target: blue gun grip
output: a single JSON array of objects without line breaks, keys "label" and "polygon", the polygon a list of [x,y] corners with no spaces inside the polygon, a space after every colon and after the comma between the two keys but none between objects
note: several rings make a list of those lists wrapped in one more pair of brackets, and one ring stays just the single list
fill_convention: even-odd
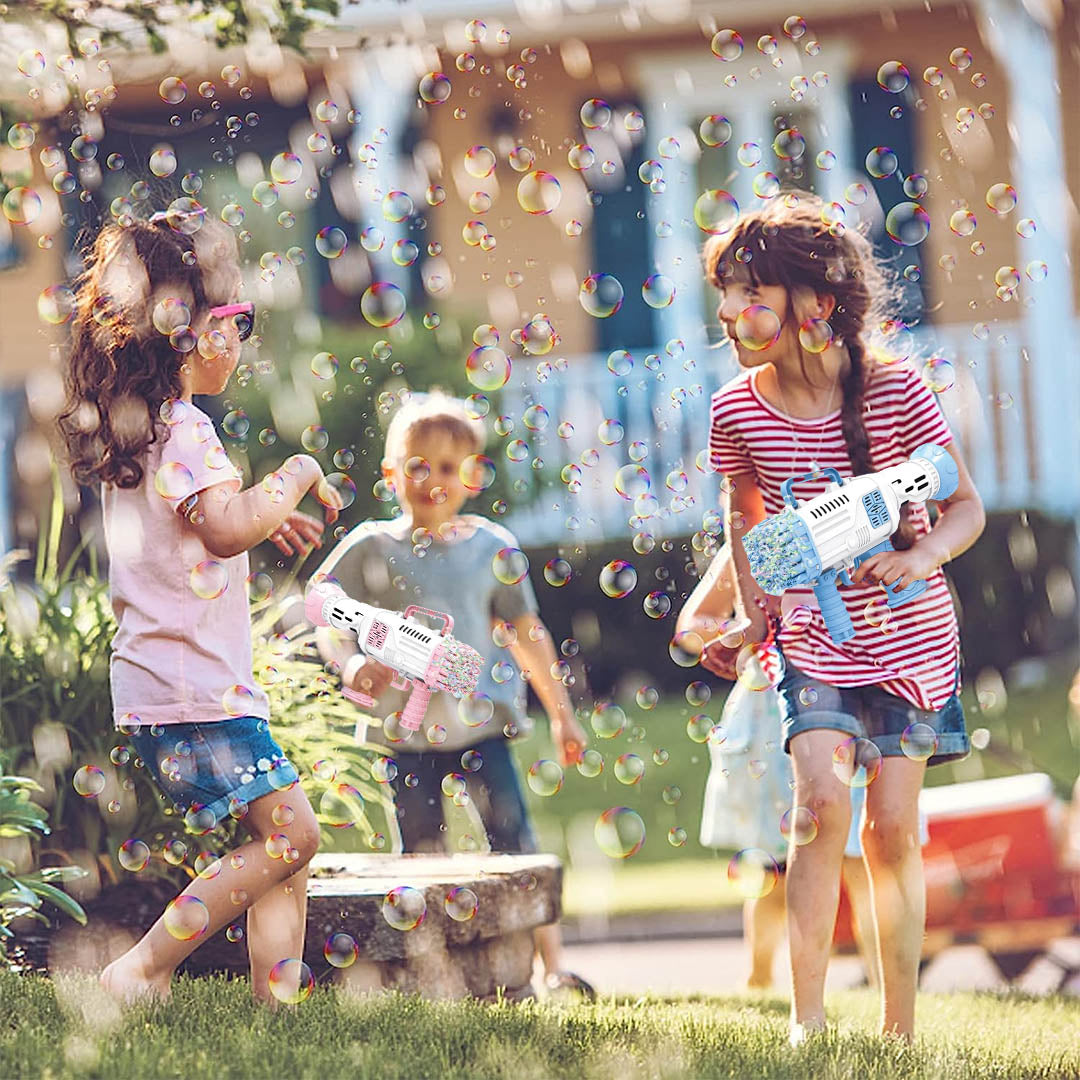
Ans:
[{"label": "blue gun grip", "polygon": [[[927,586],[925,581],[918,579],[899,591],[892,587],[883,585],[887,595],[886,605],[890,608],[895,608],[916,598],[924,592]],[[887,538],[878,544],[864,552],[854,560],[857,566],[875,554],[887,551],[894,551],[890,538]]]},{"label": "blue gun grip", "polygon": [[820,579],[813,589],[829,635],[836,643],[843,643],[856,635],[846,608],[838,592],[835,578]]}]

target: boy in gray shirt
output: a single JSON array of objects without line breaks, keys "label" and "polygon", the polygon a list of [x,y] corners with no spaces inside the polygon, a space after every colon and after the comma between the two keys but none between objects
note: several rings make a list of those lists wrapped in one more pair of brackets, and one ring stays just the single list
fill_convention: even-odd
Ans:
[{"label": "boy in gray shirt", "polygon": [[[394,520],[365,522],[353,529],[335,546],[315,575],[331,576],[352,598],[397,611],[414,604],[453,616],[453,636],[476,649],[486,661],[476,693],[459,703],[443,692],[432,695],[422,730],[411,734],[394,715],[405,706],[406,693],[391,688],[392,670],[359,654],[354,639],[329,627],[320,628],[316,638],[324,659],[338,663],[344,685],[374,697],[384,721],[367,724],[361,734],[367,741],[385,743],[398,768],[392,783],[405,851],[442,851],[444,842],[443,779],[457,773],[480,814],[493,852],[534,852],[536,844],[508,743],[526,714],[522,675],[529,680],[548,716],[561,765],[576,764],[587,741],[564,685],[549,674],[558,656],[537,611],[537,600],[512,533],[479,515],[459,513],[467,498],[483,488],[485,428],[455,399],[437,393],[412,395],[394,416],[388,430],[383,465],[383,478],[392,483],[404,513]],[[537,943],[549,987],[569,986],[591,994],[587,983],[559,969],[560,938],[557,924],[536,930]]]}]

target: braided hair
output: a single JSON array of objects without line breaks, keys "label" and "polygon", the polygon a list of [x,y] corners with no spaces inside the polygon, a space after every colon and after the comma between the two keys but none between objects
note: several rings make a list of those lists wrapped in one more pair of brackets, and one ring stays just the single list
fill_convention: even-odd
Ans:
[{"label": "braided hair", "polygon": [[[868,328],[884,317],[894,291],[874,257],[871,244],[860,230],[826,223],[822,199],[809,193],[794,191],[770,200],[766,205],[741,215],[734,228],[727,235],[710,237],[704,251],[706,276],[719,289],[731,280],[748,279],[755,285],[783,286],[789,296],[789,307],[783,318],[792,318],[791,298],[802,292],[834,296],[836,305],[828,321],[833,332],[832,344],[845,349],[850,362],[841,379],[841,428],[853,476],[874,471],[869,437],[864,422],[864,391],[870,373],[868,352],[864,338]],[[890,540],[897,551],[910,547],[916,538],[912,527],[904,518]],[[804,379],[813,386],[809,364],[820,374],[820,362],[799,343],[800,365]]]}]

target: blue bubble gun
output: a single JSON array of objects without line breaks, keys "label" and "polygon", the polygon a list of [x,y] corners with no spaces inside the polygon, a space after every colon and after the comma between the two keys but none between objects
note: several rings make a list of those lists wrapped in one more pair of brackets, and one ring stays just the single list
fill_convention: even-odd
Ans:
[{"label": "blue bubble gun", "polygon": [[[837,589],[837,582],[851,586],[850,572],[875,553],[894,550],[889,539],[899,525],[902,503],[948,499],[956,490],[959,478],[956,462],[943,446],[924,444],[904,463],[877,472],[843,480],[837,470],[830,468],[786,480],[781,486],[785,509],[756,524],[743,539],[752,575],[766,593],[778,596],[791,587],[812,585],[829,635],[837,643],[851,639],[856,633]],[[823,474],[833,480],[824,493],[801,505],[792,493],[793,485]],[[887,605],[892,609],[918,597],[926,588],[926,581],[919,580],[901,589],[886,587]]]}]

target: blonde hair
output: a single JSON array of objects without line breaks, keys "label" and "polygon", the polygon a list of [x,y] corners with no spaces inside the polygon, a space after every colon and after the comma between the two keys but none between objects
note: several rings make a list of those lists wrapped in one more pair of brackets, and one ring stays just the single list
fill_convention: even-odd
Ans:
[{"label": "blonde hair", "polygon": [[450,441],[468,444],[471,453],[479,453],[485,446],[487,434],[483,423],[470,415],[463,400],[448,395],[439,388],[427,393],[411,393],[395,413],[387,429],[384,451],[384,461],[391,467],[395,467],[403,461],[408,441],[411,437],[442,431]]}]

